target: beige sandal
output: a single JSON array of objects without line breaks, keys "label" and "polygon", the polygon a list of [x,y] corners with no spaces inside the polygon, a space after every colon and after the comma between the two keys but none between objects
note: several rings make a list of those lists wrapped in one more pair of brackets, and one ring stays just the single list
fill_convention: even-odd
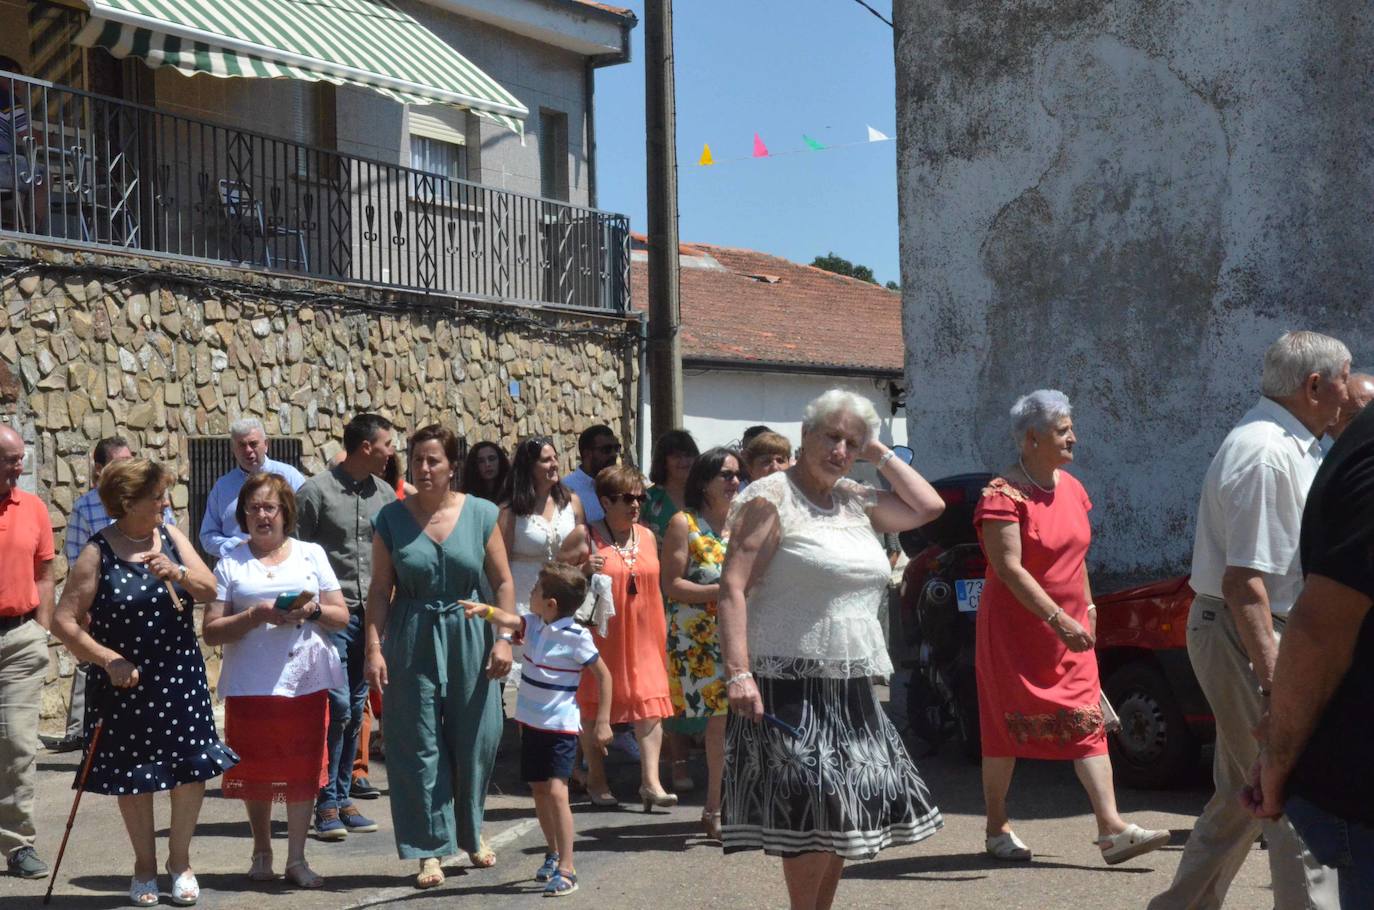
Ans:
[{"label": "beige sandal", "polygon": [[475,868],[491,868],[496,864],[497,858],[495,852],[486,844],[484,837],[479,840],[479,849],[468,854],[470,862]]},{"label": "beige sandal", "polygon": [[274,880],[278,877],[272,868],[273,862],[273,854],[270,850],[253,853],[248,878],[253,881],[264,882]]},{"label": "beige sandal", "polygon": [[316,889],[324,886],[324,879],[310,868],[304,859],[290,864],[285,867],[285,878],[297,887],[304,889]]},{"label": "beige sandal", "polygon": [[441,865],[440,859],[436,857],[428,857],[420,860],[420,870],[416,878],[416,888],[425,889],[436,887],[444,882],[445,878]]}]

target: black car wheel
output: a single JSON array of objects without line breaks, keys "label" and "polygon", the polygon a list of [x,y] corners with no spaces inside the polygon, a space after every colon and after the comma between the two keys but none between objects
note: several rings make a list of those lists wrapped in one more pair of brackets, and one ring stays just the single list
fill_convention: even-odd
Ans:
[{"label": "black car wheel", "polygon": [[981,763],[981,732],[976,677],[973,666],[969,666],[956,671],[956,679],[954,697],[954,706],[955,720],[961,753],[969,762]]},{"label": "black car wheel", "polygon": [[927,757],[936,753],[944,741],[944,719],[940,696],[918,668],[911,673],[906,701],[908,728],[912,736],[925,746],[923,751],[913,743],[913,751],[919,751],[918,757]]},{"label": "black car wheel", "polygon": [[1199,757],[1199,745],[1189,731],[1171,688],[1161,672],[1149,662],[1137,661],[1116,669],[1105,682],[1104,688],[1121,721],[1121,730],[1108,736],[1115,779],[1125,786],[1137,789],[1165,789],[1187,780]]}]

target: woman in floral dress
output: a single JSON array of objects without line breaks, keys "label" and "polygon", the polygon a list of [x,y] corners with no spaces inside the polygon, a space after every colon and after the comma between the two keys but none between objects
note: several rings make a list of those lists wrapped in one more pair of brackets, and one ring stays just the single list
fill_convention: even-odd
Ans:
[{"label": "woman in floral dress", "polygon": [[724,529],[730,506],[740,487],[740,458],[732,449],[714,448],[702,454],[694,463],[684,490],[685,509],[671,519],[664,541],[662,563],[667,597],[669,678],[674,706],[679,717],[707,719],[706,742],[708,786],[701,820],[708,836],[719,840],[721,783],[724,765],[725,727],[729,705],[721,669],[721,655],[716,619],[716,603],[728,539]]}]

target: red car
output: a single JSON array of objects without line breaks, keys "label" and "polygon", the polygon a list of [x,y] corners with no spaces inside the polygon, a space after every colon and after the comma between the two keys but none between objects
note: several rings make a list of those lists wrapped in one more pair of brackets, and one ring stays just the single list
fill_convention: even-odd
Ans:
[{"label": "red car", "polygon": [[1098,608],[1096,651],[1104,690],[1121,719],[1121,730],[1108,739],[1116,779],[1128,786],[1146,789],[1164,788],[1179,783],[1196,767],[1201,747],[1215,739],[1214,717],[1194,675],[1186,648],[1187,617],[1193,596],[1187,575],[1094,597]]},{"label": "red car", "polygon": [[[1103,687],[1121,720],[1121,730],[1108,738],[1116,779],[1125,786],[1146,789],[1164,788],[1186,780],[1197,765],[1201,747],[1215,738],[1214,720],[1193,672],[1186,649],[1187,615],[1193,594],[1184,576],[1094,597],[1098,607],[1097,652]],[[930,705],[932,691],[946,702],[944,716],[970,758],[978,755],[977,709],[972,668],[973,622],[986,566],[972,526],[972,513],[983,487],[993,475],[980,473],[944,478],[933,483],[948,506],[938,521],[902,536],[902,546],[911,556],[890,621],[890,640],[894,664],[939,679],[923,688],[920,705],[908,701],[908,716],[928,730],[941,724]]]}]

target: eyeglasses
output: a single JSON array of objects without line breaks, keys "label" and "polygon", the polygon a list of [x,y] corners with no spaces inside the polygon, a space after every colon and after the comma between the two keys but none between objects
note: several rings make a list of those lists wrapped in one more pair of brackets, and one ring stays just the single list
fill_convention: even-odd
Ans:
[{"label": "eyeglasses", "polygon": [[741,473],[737,471],[727,470],[721,470],[717,476],[727,482],[735,481],[741,478]]},{"label": "eyeglasses", "polygon": [[280,511],[280,506],[273,504],[250,504],[244,510],[249,513],[258,514],[271,518],[277,515]]},{"label": "eyeglasses", "polygon": [[606,497],[610,502],[621,502],[627,504],[634,503],[642,505],[647,501],[648,497],[644,494],[637,494],[622,493],[618,494],[613,494]]}]

